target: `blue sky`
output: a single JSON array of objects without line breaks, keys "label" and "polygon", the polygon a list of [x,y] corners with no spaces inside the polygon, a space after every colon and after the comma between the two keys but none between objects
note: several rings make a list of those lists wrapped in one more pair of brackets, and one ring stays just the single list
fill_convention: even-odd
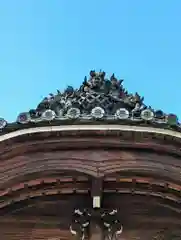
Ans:
[{"label": "blue sky", "polygon": [[181,40],[181,0],[175,0],[100,0],[5,0],[0,0],[0,80],[1,86],[0,103],[0,116],[9,121],[14,121],[19,113],[35,107],[41,100],[45,96],[57,89],[63,89],[68,85],[79,87],[85,75],[88,75],[91,69],[102,70],[106,71],[109,75],[114,72],[119,77],[125,79],[124,85],[131,93],[136,91],[145,96],[145,103],[156,109],[161,109],[169,113],[175,113],[181,118]]}]

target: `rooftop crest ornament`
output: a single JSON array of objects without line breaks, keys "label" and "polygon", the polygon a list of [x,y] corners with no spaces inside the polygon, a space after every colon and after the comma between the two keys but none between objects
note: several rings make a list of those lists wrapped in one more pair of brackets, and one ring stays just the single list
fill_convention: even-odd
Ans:
[{"label": "rooftop crest ornament", "polygon": [[92,109],[91,114],[95,119],[100,119],[104,117],[105,112],[103,108],[99,107],[96,107]]},{"label": "rooftop crest ornament", "polygon": [[150,121],[154,118],[154,112],[150,109],[146,109],[141,112],[141,117],[143,120]]},{"label": "rooftop crest ornament", "polygon": [[116,111],[116,115],[118,119],[128,119],[130,114],[129,115],[129,111],[128,110],[124,108],[121,108]]},{"label": "rooftop crest ornament", "polygon": [[[143,98],[137,93],[134,95],[129,93],[124,89],[122,84],[124,80],[118,80],[113,73],[110,79],[106,78],[105,72],[96,72],[93,70],[91,70],[89,80],[86,76],[83,82],[79,89],[75,89],[70,86],[62,93],[58,90],[56,95],[51,94],[40,103],[35,110],[41,115],[49,109],[57,112],[56,118],[58,118],[58,113],[57,109],[62,112],[62,117],[71,119],[75,119],[90,118],[91,115],[95,119],[101,119],[106,116],[115,115],[117,110],[118,110],[117,115],[119,119],[128,118],[129,114],[135,107],[137,104],[137,108],[141,108],[143,104]],[[122,113],[122,118],[118,109],[125,109]]]},{"label": "rooftop crest ornament", "polygon": [[[88,79],[86,76],[83,82],[79,88],[75,90],[72,86],[68,86],[62,93],[58,89],[56,94],[51,93],[41,101],[35,109],[31,109],[30,111],[19,114],[16,123],[24,124],[28,124],[32,122],[37,124],[42,121],[47,121],[49,124],[55,120],[59,121],[59,124],[65,124],[72,121],[80,122],[101,121],[107,122],[112,121],[111,125],[114,120],[116,124],[123,124],[127,123],[138,124],[153,124],[157,124],[162,127],[171,128],[177,128],[180,132],[181,128],[177,116],[172,114],[166,114],[159,110],[155,110],[144,104],[144,97],[141,97],[137,92],[134,94],[129,92],[124,88],[122,79],[117,79],[114,73],[110,77],[106,77],[106,73],[104,71],[96,72],[95,70],[91,70]],[[2,128],[6,128],[5,122],[3,126],[1,123]]]},{"label": "rooftop crest ornament", "polygon": [[50,109],[46,110],[44,113],[43,111],[42,118],[43,119],[48,121],[52,121],[55,117],[56,115],[54,111]]},{"label": "rooftop crest ornament", "polygon": [[5,119],[1,118],[0,119],[0,129],[2,129],[7,125],[7,121]]},{"label": "rooftop crest ornament", "polygon": [[18,119],[17,117],[17,122],[21,124],[25,124],[29,122],[30,122],[31,118],[30,119],[30,114],[26,112],[19,114]]},{"label": "rooftop crest ornament", "polygon": [[178,120],[177,116],[173,114],[169,114],[168,116],[167,114],[167,123],[172,126],[174,126],[178,124]]},{"label": "rooftop crest ornament", "polygon": [[80,114],[80,109],[78,108],[69,108],[67,112],[67,114],[68,118],[72,119],[76,119],[79,118]]}]

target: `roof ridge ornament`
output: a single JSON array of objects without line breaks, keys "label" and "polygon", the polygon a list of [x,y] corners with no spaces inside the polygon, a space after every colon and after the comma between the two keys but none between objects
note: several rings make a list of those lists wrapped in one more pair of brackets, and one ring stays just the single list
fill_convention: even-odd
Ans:
[{"label": "roof ridge ornament", "polygon": [[[113,72],[110,78],[106,77],[106,73],[103,71],[96,72],[95,70],[91,70],[88,79],[86,76],[79,89],[75,89],[71,86],[69,86],[62,92],[58,90],[56,94],[51,93],[39,103],[36,109],[33,109],[28,112],[20,114],[17,119],[17,123],[26,124],[31,122],[36,123],[45,121],[50,122],[57,120],[65,124],[65,120],[88,121],[100,120],[109,121],[115,121],[117,124],[125,121],[128,123],[141,123],[143,122],[155,124],[160,124],[171,127],[175,126],[179,126],[177,115],[167,115],[160,110],[156,111],[150,107],[144,104],[144,97],[141,97],[138,92],[134,94],[128,92],[123,86],[123,79],[118,79]],[[1,129],[7,126],[1,119],[0,124]]]}]

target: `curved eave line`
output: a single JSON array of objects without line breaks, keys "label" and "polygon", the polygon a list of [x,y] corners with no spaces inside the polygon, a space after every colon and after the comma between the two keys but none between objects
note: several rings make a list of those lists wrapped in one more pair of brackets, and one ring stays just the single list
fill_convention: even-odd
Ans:
[{"label": "curved eave line", "polygon": [[145,162],[137,160],[136,162],[129,160],[125,162],[118,162],[110,161],[110,163],[105,165],[101,164],[95,165],[97,164],[92,165],[85,162],[81,162],[77,161],[73,162],[68,162],[65,160],[60,160],[62,161],[56,160],[58,161],[52,161],[47,164],[47,161],[40,161],[35,164],[31,164],[31,167],[23,168],[19,166],[8,169],[3,173],[3,177],[1,177],[0,182],[0,186],[3,187],[3,185],[10,184],[13,182],[18,181],[18,179],[25,179],[23,180],[29,179],[29,175],[32,176],[47,170],[52,171],[60,171],[64,170],[69,171],[75,171],[81,173],[87,174],[89,176],[98,177],[102,177],[111,174],[121,172],[135,172],[139,172],[147,174],[150,174],[162,177],[163,179],[167,179],[169,177],[172,181],[180,183],[180,168],[174,166],[170,167],[169,165],[165,165],[164,170],[160,163]]},{"label": "curved eave line", "polygon": [[[72,189],[62,189],[60,192],[59,189],[43,189],[45,190],[39,189],[41,190],[35,190],[35,191],[22,194],[13,198],[9,198],[9,199],[5,201],[0,203],[0,210],[15,203],[22,202],[29,199],[40,198],[47,196],[57,196],[70,195],[74,192],[73,191]],[[164,206],[173,210],[178,213],[181,213],[180,204],[180,198],[179,198],[174,195],[170,195],[172,194],[167,195],[167,193],[151,192],[150,192],[146,190],[135,190],[134,193],[130,190],[132,189],[125,189],[117,192],[117,194],[129,194],[131,198],[135,195],[143,197],[148,196],[146,197],[151,197],[155,199],[168,201],[168,203],[166,204],[164,204]],[[87,192],[89,191],[84,190],[84,192],[80,192],[86,194],[89,193]],[[172,203],[177,205],[177,207],[172,206],[171,202]],[[105,191],[105,192],[109,193],[113,191]],[[163,205],[163,204],[164,203],[160,204]]]},{"label": "curved eave line", "polygon": [[14,132],[10,133],[0,136],[0,142],[2,142],[9,139],[24,135],[29,134],[48,132],[52,132],[71,131],[124,131],[143,132],[154,133],[175,137],[181,139],[181,133],[171,130],[157,128],[149,127],[134,126],[122,125],[73,125],[65,125],[63,126],[54,126],[40,127],[18,130]]},{"label": "curved eave line", "polygon": [[[60,181],[57,180],[57,177],[47,178],[43,178],[43,177],[36,180],[30,180],[25,182],[19,183],[15,185],[13,184],[11,187],[4,190],[0,190],[0,198],[2,198],[6,196],[9,196],[10,192],[12,194],[18,192],[25,191],[29,191],[35,188],[35,187],[39,188],[45,186],[45,188],[50,186],[50,184],[53,186],[59,186],[60,188],[64,187],[65,188],[77,189],[81,189],[85,188],[85,185],[88,190],[90,182],[89,183],[88,179],[83,181],[74,182],[73,179],[68,181],[62,181],[62,179],[59,179]],[[111,181],[105,179],[105,184],[110,184],[115,187],[113,188],[117,189],[116,185],[114,184],[122,184],[126,183],[130,184],[132,190],[136,183],[137,184],[143,184],[144,186],[148,186],[148,189],[152,188],[152,186],[157,187],[161,187],[165,189],[166,190],[170,189],[171,191],[175,191],[180,192],[180,198],[181,196],[181,185],[176,184],[172,182],[160,181],[160,179],[155,178],[143,177],[133,176],[135,175],[125,178],[119,177],[119,181],[118,182],[118,177],[114,179],[114,181],[109,182]]]}]

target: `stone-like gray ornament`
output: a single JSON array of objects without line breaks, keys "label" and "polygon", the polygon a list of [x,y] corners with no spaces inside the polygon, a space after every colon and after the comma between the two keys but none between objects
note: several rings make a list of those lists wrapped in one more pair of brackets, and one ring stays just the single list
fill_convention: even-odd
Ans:
[{"label": "stone-like gray ornament", "polygon": [[96,119],[102,119],[104,117],[105,113],[104,109],[100,107],[96,107],[92,109],[91,113],[92,117],[94,117]]},{"label": "stone-like gray ornament", "polygon": [[1,118],[0,119],[0,129],[3,129],[5,126],[6,128],[7,122],[5,119]]},{"label": "stone-like gray ornament", "polygon": [[127,119],[129,118],[129,111],[128,110],[124,108],[121,108],[117,110],[116,113],[116,117],[119,119],[124,119],[122,120]]},{"label": "stone-like gray ornament", "polygon": [[54,111],[49,109],[42,113],[42,114],[41,118],[44,120],[49,121],[53,121],[51,120],[55,119],[56,115]]},{"label": "stone-like gray ornament", "polygon": [[25,113],[20,113],[18,117],[17,118],[17,122],[21,124],[25,124],[31,121],[31,118],[29,113],[27,112],[23,112]]},{"label": "stone-like gray ornament", "polygon": [[67,112],[67,117],[71,119],[75,119],[79,118],[80,114],[80,109],[78,108],[70,108]]},{"label": "stone-like gray ornament", "polygon": [[141,118],[144,120],[149,121],[153,120],[154,116],[154,112],[153,111],[149,109],[146,109],[142,111],[141,114]]}]

